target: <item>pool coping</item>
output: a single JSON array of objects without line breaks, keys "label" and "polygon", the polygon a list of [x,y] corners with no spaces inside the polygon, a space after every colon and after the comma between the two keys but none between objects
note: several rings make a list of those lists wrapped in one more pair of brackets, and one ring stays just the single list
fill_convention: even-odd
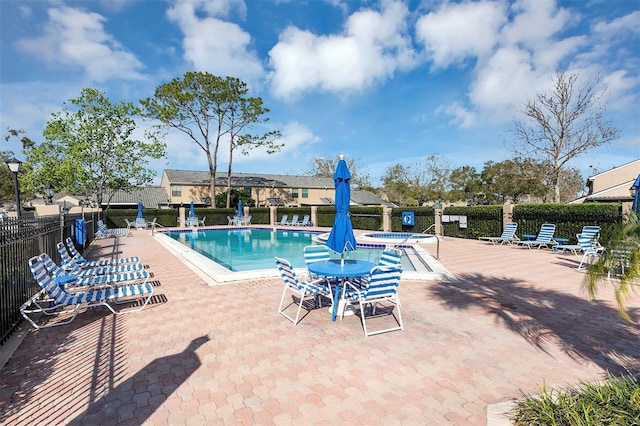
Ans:
[{"label": "pool coping", "polygon": [[[241,281],[266,278],[275,278],[280,277],[278,270],[274,268],[235,272],[231,271],[212,260],[166,235],[165,232],[177,231],[188,232],[188,230],[180,229],[168,229],[164,232],[156,232],[152,235],[164,246],[202,279],[212,286]],[[428,272],[418,271],[403,271],[402,280],[422,281],[455,280],[454,276],[433,256],[425,249],[418,244],[406,244],[415,250],[417,255],[425,262],[432,271]],[[306,268],[295,268],[295,272],[303,277],[306,273]],[[226,229],[226,227],[207,227],[199,230],[207,230]],[[255,228],[283,230],[282,228],[261,226]]]}]

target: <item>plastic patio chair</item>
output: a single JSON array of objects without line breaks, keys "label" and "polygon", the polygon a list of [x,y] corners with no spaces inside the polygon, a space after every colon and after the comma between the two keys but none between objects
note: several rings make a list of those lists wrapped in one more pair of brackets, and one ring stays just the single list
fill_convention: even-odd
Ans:
[{"label": "plastic patio chair", "polygon": [[495,245],[499,243],[501,245],[506,244],[511,244],[515,241],[517,241],[520,239],[515,235],[518,225],[518,224],[514,222],[510,222],[506,224],[504,229],[502,233],[499,237],[479,237],[480,240],[488,241]]},{"label": "plastic patio chair", "polygon": [[[332,299],[332,294],[330,286],[326,285],[325,280],[305,281],[300,281],[293,269],[289,261],[281,258],[275,257],[275,261],[284,283],[284,287],[278,311],[278,313],[290,320],[295,326],[300,320],[300,313],[305,299],[312,298],[315,306],[321,307],[321,299],[319,296],[324,294]],[[294,319],[284,311],[292,305],[297,305],[297,311]],[[293,301],[284,307],[285,302],[285,298],[288,292],[291,293]],[[295,299],[296,295],[300,299],[297,303]]]},{"label": "plastic patio chair", "polygon": [[537,235],[535,240],[519,241],[515,241],[514,244],[531,249],[535,246],[538,251],[542,247],[550,248],[558,244],[553,238],[555,231],[555,224],[542,224],[540,230]]},{"label": "plastic patio chair", "polygon": [[102,275],[118,273],[139,271],[144,269],[144,265],[137,263],[126,263],[114,265],[107,265],[90,267],[76,262],[73,257],[69,255],[67,249],[63,243],[59,242],[56,246],[62,262],[62,268],[75,275],[81,276]]},{"label": "plastic patio chair", "polygon": [[140,257],[130,257],[118,259],[109,259],[89,261],[82,256],[76,249],[74,244],[71,238],[67,237],[65,241],[69,253],[76,264],[80,267],[90,267],[111,266],[124,264],[129,263],[140,263]]},{"label": "plastic patio chair", "polygon": [[378,264],[380,266],[393,266],[401,264],[402,250],[392,247],[386,247],[381,254]]},{"label": "plastic patio chair", "polygon": [[[20,307],[21,314],[29,323],[37,329],[67,324],[73,321],[79,312],[88,308],[98,306],[104,306],[116,315],[131,313],[143,310],[147,305],[153,294],[153,286],[148,283],[110,287],[92,288],[85,291],[69,292],[49,275],[40,258],[36,256],[28,260],[29,267],[35,280],[41,286],[41,291],[31,298]],[[70,310],[72,315],[69,319],[51,324],[39,325],[31,318],[30,314],[56,315],[65,312]],[[144,295],[144,302],[139,308],[122,312],[117,311],[111,306],[112,302],[118,304],[130,302]]]},{"label": "plastic patio chair", "polygon": [[[394,266],[377,266],[372,269],[369,277],[364,287],[354,285],[348,281],[345,281],[344,285],[342,298],[347,301],[354,302],[358,302],[360,306],[360,315],[364,333],[366,337],[373,335],[391,331],[403,330],[403,326],[401,314],[401,306],[398,294],[398,289],[402,272],[402,268],[399,264]],[[391,310],[383,309],[391,316],[395,319],[397,325],[374,331],[368,331],[366,321],[367,314],[365,309],[367,305],[371,305],[370,318],[377,317],[376,310],[378,305],[384,305],[389,303],[397,306],[397,318],[393,313],[393,306],[391,306]]]}]

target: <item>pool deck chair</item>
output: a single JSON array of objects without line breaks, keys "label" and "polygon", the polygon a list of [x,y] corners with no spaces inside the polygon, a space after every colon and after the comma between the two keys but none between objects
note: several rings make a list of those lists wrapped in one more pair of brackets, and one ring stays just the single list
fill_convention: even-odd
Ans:
[{"label": "pool deck chair", "polygon": [[[307,266],[312,263],[322,261],[326,261],[330,260],[330,254],[328,248],[324,245],[319,244],[315,244],[304,247],[303,252],[304,259]],[[315,280],[321,278],[307,270],[307,275],[309,280]]]},{"label": "pool deck chair", "polygon": [[555,224],[542,224],[540,230],[535,240],[519,241],[515,241],[513,244],[532,249],[534,246],[538,251],[541,247],[550,248],[558,244],[553,238],[555,231]]},{"label": "pool deck chair", "polygon": [[71,238],[67,237],[65,241],[68,251],[74,261],[79,267],[83,268],[87,267],[89,268],[96,267],[109,266],[113,266],[125,264],[130,263],[140,263],[140,257],[131,257],[116,259],[109,259],[97,260],[89,261],[82,256],[76,249],[74,244]]},{"label": "pool deck chair", "polygon": [[[284,287],[278,311],[278,313],[290,320],[295,326],[300,320],[300,314],[303,303],[307,298],[312,298],[314,302],[314,307],[322,305],[319,296],[324,294],[333,300],[330,286],[323,280],[309,281],[300,281],[297,277],[289,261],[281,258],[275,257],[275,261],[284,283]],[[297,305],[297,311],[294,319],[284,311],[292,305]],[[285,307],[285,299],[288,292],[291,293],[293,301]],[[296,303],[296,295],[299,299]]]},{"label": "pool deck chair", "polygon": [[[153,287],[150,283],[112,287],[92,288],[86,291],[68,292],[65,288],[54,281],[47,271],[39,257],[32,257],[28,262],[32,275],[41,288],[39,292],[21,306],[20,311],[23,317],[34,327],[38,329],[68,324],[73,321],[79,312],[88,308],[99,306],[104,306],[116,315],[137,312],[145,308],[153,294]],[[31,314],[59,315],[63,313],[70,313],[72,317],[61,321],[43,325],[37,323],[31,318]],[[110,305],[113,303],[118,304],[130,302],[144,296],[144,302],[139,308],[122,312],[116,310]]]},{"label": "pool deck chair", "polygon": [[313,226],[313,224],[310,220],[310,216],[305,214],[301,222],[298,223],[298,226]]},{"label": "pool deck chair", "polygon": [[140,271],[144,269],[144,265],[137,263],[128,263],[119,265],[99,266],[90,268],[81,266],[78,265],[69,254],[65,246],[61,241],[56,246],[62,260],[62,268],[76,275],[81,276],[99,275],[114,274],[118,273]]},{"label": "pool deck chair", "polygon": [[[597,244],[592,237],[588,235],[578,235],[578,245],[583,254],[581,261],[577,269],[579,272],[583,266],[588,257],[591,263],[595,257],[601,257],[605,249]],[[577,252],[573,252],[577,254]]]},{"label": "pool deck chair", "polygon": [[97,230],[95,234],[97,238],[106,238],[115,237],[115,238],[122,237],[130,236],[130,232],[129,228],[107,228],[107,227],[102,220],[97,220]]},{"label": "pool deck chair", "polygon": [[[359,286],[352,285],[349,281],[345,281],[343,292],[343,299],[353,302],[358,302],[360,306],[360,315],[363,327],[364,333],[366,337],[377,334],[399,330],[403,330],[403,326],[401,314],[401,306],[398,294],[398,289],[402,272],[402,268],[399,264],[394,266],[377,266],[373,268],[364,288]],[[371,305],[369,321],[373,319],[382,320],[381,316],[392,316],[395,322],[394,326],[374,331],[368,331],[366,320],[367,314],[365,308],[367,305]],[[377,315],[376,312],[377,305],[383,305],[391,303],[391,310],[386,306],[377,309],[383,311],[384,315]],[[393,305],[397,306],[397,318],[393,313]]]},{"label": "pool deck chair", "polygon": [[515,235],[518,225],[518,224],[514,222],[510,222],[505,225],[502,235],[498,237],[479,237],[480,240],[488,241],[495,245],[498,244],[502,245],[505,244],[511,244],[520,239]]},{"label": "pool deck chair", "polygon": [[287,222],[287,225],[290,226],[294,226],[298,224],[299,215],[293,215],[291,220]]},{"label": "pool deck chair", "polygon": [[379,266],[393,266],[401,264],[402,250],[392,247],[386,247],[381,254],[378,263]]},{"label": "pool deck chair", "polygon": [[577,237],[584,236],[585,236],[589,237],[592,241],[593,246],[598,247],[603,247],[598,243],[601,228],[598,226],[584,226],[580,234],[577,234]]},{"label": "pool deck chair", "polygon": [[72,271],[65,270],[55,263],[46,253],[42,253],[39,257],[40,261],[57,284],[70,287],[91,286],[114,286],[124,284],[146,283],[150,277],[150,273],[145,270],[98,275],[88,274],[76,269]]},{"label": "pool deck chair", "polygon": [[288,225],[288,216],[287,214],[283,214],[281,221],[280,220],[279,225],[284,226]]},{"label": "pool deck chair", "polygon": [[75,259],[71,257],[65,246],[61,241],[56,246],[62,261],[62,268],[66,270],[74,271],[75,274],[80,275],[101,275],[128,272],[139,271],[144,269],[144,265],[137,263],[125,263],[113,265],[96,266],[90,267],[85,264],[77,263]]}]

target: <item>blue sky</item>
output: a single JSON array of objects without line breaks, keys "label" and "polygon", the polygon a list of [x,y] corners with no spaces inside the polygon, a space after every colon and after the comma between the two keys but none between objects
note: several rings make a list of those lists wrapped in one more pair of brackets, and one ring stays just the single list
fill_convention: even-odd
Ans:
[{"label": "blue sky", "polygon": [[[228,0],[154,1],[139,0],[61,1],[0,1],[0,128],[4,137],[8,128],[26,130],[32,139],[42,142],[42,130],[53,112],[62,110],[64,102],[79,95],[88,86],[105,92],[112,102],[133,101],[152,96],[156,87],[189,71],[203,71],[222,76],[236,76],[249,84],[252,96],[260,96],[270,110],[268,128],[255,130],[281,130],[285,147],[277,154],[254,151],[249,157],[234,157],[234,172],[300,174],[308,170],[312,158],[335,158],[339,153],[355,159],[376,185],[387,168],[396,164],[412,166],[435,154],[452,167],[471,165],[480,171],[486,161],[500,161],[513,157],[505,147],[514,120],[526,101],[547,88],[556,70],[577,72],[586,80],[600,74],[610,120],[621,130],[621,139],[571,161],[586,177],[640,157],[640,1],[634,0],[580,1],[549,1],[543,0],[463,2],[453,1]],[[151,163],[159,178],[163,169],[207,170],[207,162],[199,148],[178,133],[167,136],[169,159]],[[19,143],[1,140],[0,149],[20,152]],[[226,170],[226,159],[222,156],[219,170]]]}]

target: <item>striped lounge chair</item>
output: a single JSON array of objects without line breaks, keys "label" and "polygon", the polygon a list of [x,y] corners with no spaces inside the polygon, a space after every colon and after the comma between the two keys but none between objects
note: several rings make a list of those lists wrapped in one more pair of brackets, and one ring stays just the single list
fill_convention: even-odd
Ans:
[{"label": "striped lounge chair", "polygon": [[109,266],[113,266],[125,264],[130,263],[140,263],[140,257],[131,257],[116,259],[108,259],[89,261],[82,256],[77,250],[71,238],[68,236],[66,240],[65,240],[68,251],[75,263],[80,267],[86,267],[90,268],[95,267]]},{"label": "striped lounge chair", "polygon": [[[86,291],[69,292],[62,286],[55,282],[48,272],[40,258],[36,256],[29,259],[28,264],[34,278],[41,288],[39,292],[20,307],[21,314],[31,325],[38,329],[68,324],[73,321],[79,312],[91,307],[104,306],[116,315],[141,311],[148,303],[153,293],[153,287],[149,283],[111,287],[92,288]],[[71,313],[71,317],[67,319],[42,325],[34,321],[30,316],[34,314],[57,315],[63,313]],[[139,308],[122,312],[114,309],[110,304],[114,303],[118,304],[129,302],[141,297],[145,300]]]}]

